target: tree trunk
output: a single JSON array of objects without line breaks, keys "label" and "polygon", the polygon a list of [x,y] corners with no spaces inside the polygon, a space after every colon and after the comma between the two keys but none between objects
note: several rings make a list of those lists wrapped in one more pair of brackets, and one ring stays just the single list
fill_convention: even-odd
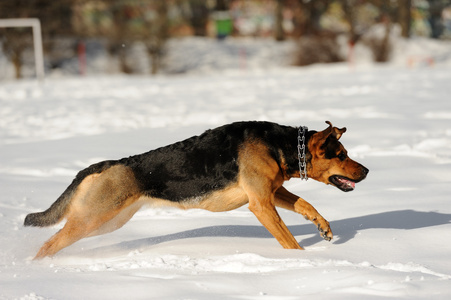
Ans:
[{"label": "tree trunk", "polygon": [[160,68],[165,44],[169,36],[168,19],[168,4],[164,1],[158,1],[157,11],[158,13],[158,17],[154,24],[154,31],[151,37],[148,37],[146,43],[147,51],[150,57],[151,65],[151,74],[157,74]]},{"label": "tree trunk", "polygon": [[399,18],[398,22],[400,25],[402,30],[401,35],[406,38],[409,38],[410,36],[411,13],[411,0],[399,0],[399,11],[398,18]]},{"label": "tree trunk", "polygon": [[351,46],[356,44],[360,36],[360,34],[356,32],[356,28],[355,24],[356,20],[355,11],[354,12],[356,3],[353,1],[347,0],[343,0],[342,3],[343,10],[345,15],[345,18],[349,25],[349,42]]},{"label": "tree trunk", "polygon": [[193,27],[195,37],[196,36],[207,36],[207,27],[209,15],[208,7],[206,5],[206,1],[202,0],[198,1],[190,1],[191,15],[189,19],[190,19],[191,26]]},{"label": "tree trunk", "polygon": [[310,1],[298,0],[298,3],[300,11],[296,21],[297,32],[300,36],[317,35],[321,32],[320,23],[320,19],[322,15],[327,9],[331,1],[320,0]]},{"label": "tree trunk", "polygon": [[379,49],[376,54],[375,61],[378,62],[387,62],[389,58],[390,48],[390,37],[391,27],[392,23],[388,20],[387,19],[385,26],[386,26],[385,31],[385,35],[381,42]]},{"label": "tree trunk", "polygon": [[277,0],[276,3],[275,22],[275,37],[276,41],[283,41],[285,40],[285,36],[283,28],[283,0]]}]

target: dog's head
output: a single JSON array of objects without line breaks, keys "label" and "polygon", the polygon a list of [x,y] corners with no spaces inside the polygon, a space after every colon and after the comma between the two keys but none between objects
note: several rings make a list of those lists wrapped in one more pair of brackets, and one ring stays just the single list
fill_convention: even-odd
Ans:
[{"label": "dog's head", "polygon": [[332,184],[341,190],[346,192],[351,191],[355,188],[355,183],[365,179],[369,171],[367,168],[351,159],[347,156],[347,151],[339,141],[343,133],[346,132],[346,128],[341,128],[333,127],[329,121],[325,121],[330,126],[322,131],[313,134],[308,142],[308,150],[311,156],[307,165],[307,171],[308,177],[327,184]]}]

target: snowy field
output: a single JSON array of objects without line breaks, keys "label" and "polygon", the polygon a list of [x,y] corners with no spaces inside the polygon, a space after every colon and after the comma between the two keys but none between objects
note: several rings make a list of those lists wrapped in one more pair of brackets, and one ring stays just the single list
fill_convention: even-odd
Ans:
[{"label": "snowy field", "polygon": [[[420,64],[411,68],[401,65],[349,67],[345,64],[299,68],[273,68],[269,71],[243,70],[193,75],[148,77],[109,76],[78,78],[52,78],[40,84],[32,80],[0,82],[0,299],[302,299],[310,296],[316,299],[451,299],[451,68],[448,62],[430,67]],[[335,236],[331,242],[324,241],[311,223],[295,213],[279,210],[280,214],[305,251],[283,249],[245,206],[232,212],[214,213],[198,210],[183,211],[163,208],[142,210],[121,229],[109,234],[82,240],[58,253],[55,257],[37,261],[30,261],[44,241],[61,228],[25,228],[21,225],[26,214],[46,209],[62,192],[80,169],[100,160],[115,159],[143,152],[201,133],[206,129],[237,120],[267,120],[293,126],[305,125],[318,131],[326,128],[325,119],[337,126],[349,128],[341,139],[351,156],[370,169],[368,178],[357,185],[355,191],[347,194],[318,182],[293,179],[286,184],[287,188],[312,203],[331,224]]]}]

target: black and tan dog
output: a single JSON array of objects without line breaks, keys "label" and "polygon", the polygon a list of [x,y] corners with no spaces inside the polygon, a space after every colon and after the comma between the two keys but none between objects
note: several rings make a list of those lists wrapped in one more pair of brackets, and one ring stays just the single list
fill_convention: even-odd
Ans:
[{"label": "black and tan dog", "polygon": [[[124,159],[100,162],[80,171],[66,190],[46,211],[27,215],[24,226],[50,226],[67,218],[65,226],[43,245],[35,258],[49,256],[83,238],[113,231],[121,227],[145,204],[161,204],[184,208],[200,208],[212,211],[228,211],[249,203],[249,209],[285,249],[302,249],[276,211],[276,206],[295,211],[314,223],[326,240],[332,239],[332,232],[328,222],[305,200],[289,192],[281,185],[292,177],[300,177],[299,129],[266,122],[239,122],[223,126],[174,144]],[[339,141],[346,128],[338,129],[328,122],[329,127],[321,132],[307,131],[303,134],[305,141],[305,170],[309,178],[333,185],[344,191],[353,190],[356,182],[363,181],[369,170],[348,157],[347,152]]]}]

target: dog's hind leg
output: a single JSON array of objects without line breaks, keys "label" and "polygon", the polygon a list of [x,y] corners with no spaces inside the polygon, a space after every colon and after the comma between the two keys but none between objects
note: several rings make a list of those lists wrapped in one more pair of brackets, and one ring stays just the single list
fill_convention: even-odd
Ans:
[{"label": "dog's hind leg", "polygon": [[69,217],[64,227],[47,241],[41,248],[34,259],[39,259],[48,256],[52,256],[63,248],[67,247],[83,238],[107,233],[115,230],[123,226],[133,215],[139,208],[138,206],[132,205],[124,209],[111,211],[111,213],[94,216],[77,216]]},{"label": "dog's hind leg", "polygon": [[116,165],[101,173],[89,187],[89,189],[78,198],[73,199],[66,217],[67,221],[64,227],[45,243],[41,248],[35,258],[37,259],[53,255],[62,249],[85,237],[106,233],[118,229],[127,222],[140,207],[138,200],[140,196],[139,189],[137,185],[132,171],[128,168],[121,165]]},{"label": "dog's hind leg", "polygon": [[47,256],[52,256],[59,251],[64,248],[74,243],[84,237],[85,237],[87,229],[86,225],[83,220],[78,220],[74,218],[70,218],[67,222],[64,227],[48,240],[40,249],[36,255],[34,259],[39,259],[43,258]]},{"label": "dog's hind leg", "polygon": [[322,236],[325,240],[329,241],[333,238],[333,234],[330,228],[330,225],[328,221],[324,219],[312,205],[303,199],[287,191],[284,187],[280,187],[275,194],[275,205],[279,207],[291,210],[304,216],[308,220],[315,224]]}]

